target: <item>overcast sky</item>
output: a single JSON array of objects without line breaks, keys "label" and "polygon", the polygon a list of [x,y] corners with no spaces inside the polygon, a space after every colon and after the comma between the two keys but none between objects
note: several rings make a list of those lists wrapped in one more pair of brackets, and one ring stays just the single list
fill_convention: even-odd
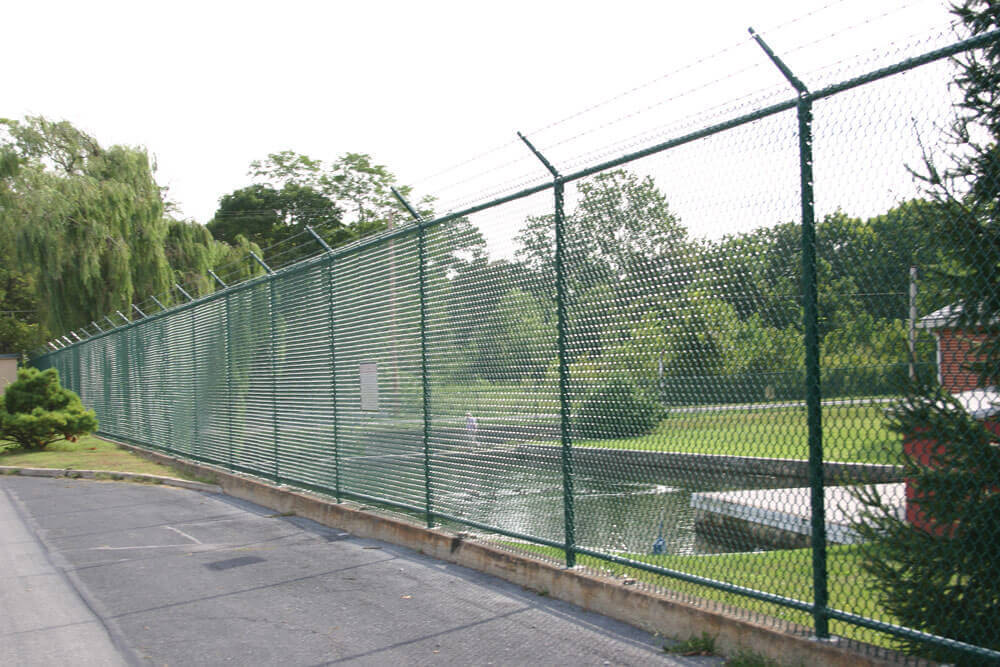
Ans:
[{"label": "overcast sky", "polygon": [[[490,156],[442,174],[448,167],[514,141],[515,131],[536,132],[540,146],[573,146],[559,158],[570,158],[677,121],[699,107],[669,103],[675,95],[708,106],[761,87],[786,85],[749,41],[746,28],[754,25],[797,68],[805,71],[946,26],[949,19],[942,0],[802,0],[685,2],[637,1],[368,2],[111,2],[92,0],[85,2],[11,2],[4,8],[0,60],[4,65],[0,118],[37,114],[70,121],[106,144],[144,145],[158,164],[157,177],[185,217],[209,221],[221,195],[248,184],[248,162],[287,148],[329,161],[348,151],[369,153],[421,194],[434,194],[488,164]],[[699,77],[726,77],[752,61],[763,66],[716,87],[715,98],[697,97],[683,73],[696,70]],[[544,127],[597,104],[597,108],[543,131]],[[637,91],[604,105],[598,104],[637,87]],[[592,132],[613,125],[619,134]],[[589,139],[566,142],[582,133]]]}]

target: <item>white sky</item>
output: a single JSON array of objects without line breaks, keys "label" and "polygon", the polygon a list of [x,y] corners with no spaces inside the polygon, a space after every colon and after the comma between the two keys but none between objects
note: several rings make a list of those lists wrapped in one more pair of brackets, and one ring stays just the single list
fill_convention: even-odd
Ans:
[{"label": "white sky", "polygon": [[[158,162],[158,179],[185,216],[206,223],[222,195],[249,184],[248,162],[287,148],[329,161],[348,151],[369,153],[420,194],[440,195],[443,203],[466,202],[497,184],[520,182],[517,175],[488,165],[505,151],[520,151],[519,173],[538,168],[515,142],[515,130],[526,131],[565,165],[607,144],[619,145],[631,135],[677,125],[686,115],[768,86],[788,97],[783,79],[749,40],[746,29],[752,24],[800,73],[947,26],[949,18],[942,0],[801,0],[685,2],[608,0],[471,2],[299,2],[112,2],[93,0],[86,2],[10,2],[4,8],[0,60],[4,65],[0,117],[18,118],[28,113],[68,120],[106,144],[144,145]],[[540,128],[657,78],[655,84],[546,131]],[[735,76],[711,90],[675,97],[698,83],[735,72],[751,63],[758,68]],[[434,174],[498,146],[505,147],[457,171]],[[565,139],[624,117],[628,119],[570,143]],[[460,193],[446,187],[477,173],[484,174]],[[703,59],[709,60],[689,71],[680,68]]]}]

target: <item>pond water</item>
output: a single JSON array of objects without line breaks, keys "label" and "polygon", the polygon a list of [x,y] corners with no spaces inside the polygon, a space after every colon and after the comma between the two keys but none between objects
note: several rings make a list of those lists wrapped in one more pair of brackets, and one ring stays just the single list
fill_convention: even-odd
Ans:
[{"label": "pond water", "polygon": [[[615,554],[653,553],[654,542],[661,537],[665,554],[703,554],[733,551],[705,540],[695,532],[691,494],[699,492],[791,486],[772,478],[675,470],[664,472],[619,465],[605,467],[581,466],[573,477],[573,502],[577,545]],[[432,507],[441,513],[527,535],[561,542],[564,538],[564,491],[558,447],[551,452],[526,454],[515,450],[439,452],[430,458]],[[341,487],[422,507],[425,501],[424,471],[422,454],[391,454],[341,457]],[[756,550],[756,546],[748,543],[746,550]]]},{"label": "pond water", "polygon": [[[747,488],[771,488],[779,484],[762,478],[750,478],[741,480],[699,479],[681,475],[662,479],[659,483],[618,481],[580,475],[575,477],[573,495],[576,541],[579,546],[607,552],[628,554],[653,553],[657,538],[663,539],[663,554],[708,554],[733,550],[706,540],[695,531],[693,510],[690,503],[692,493]],[[540,471],[526,473],[522,470],[510,475],[516,486],[484,494],[456,490],[443,492],[437,499],[443,505],[462,505],[467,518],[490,525],[500,526],[530,535],[559,540],[563,538],[564,513],[561,477]],[[747,550],[754,550],[756,545],[747,545]]]}]

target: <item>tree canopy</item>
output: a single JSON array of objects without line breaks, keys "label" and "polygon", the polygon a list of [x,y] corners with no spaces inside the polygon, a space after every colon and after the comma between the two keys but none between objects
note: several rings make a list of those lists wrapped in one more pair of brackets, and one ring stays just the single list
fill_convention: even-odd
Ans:
[{"label": "tree canopy", "polygon": [[47,329],[41,324],[39,304],[34,282],[31,277],[13,269],[5,268],[10,263],[4,262],[0,267],[0,353],[9,353],[24,354],[44,343],[48,335]]},{"label": "tree canopy", "polygon": [[0,146],[17,167],[7,170],[1,195],[4,199],[0,214],[5,241],[14,249],[14,264],[35,279],[46,324],[55,332],[77,328],[99,315],[118,309],[128,310],[135,295],[163,292],[170,284],[171,270],[162,249],[166,229],[162,222],[164,209],[161,191],[153,179],[151,164],[144,150],[120,146],[103,149],[96,140],[66,122],[53,122],[37,116],[20,121],[0,120]]},{"label": "tree canopy", "polygon": [[125,146],[102,147],[96,139],[65,121],[55,122],[39,116],[20,120],[0,119],[0,241],[9,254],[9,268],[35,287],[38,324],[59,333],[79,328],[117,309],[128,313],[133,302],[151,295],[165,295],[177,281],[196,275],[202,276],[219,263],[234,259],[229,246],[195,230],[192,223],[167,218],[163,189],[155,182],[153,165],[144,149]]},{"label": "tree canopy", "polygon": [[[303,231],[306,225],[313,226],[334,247],[384,230],[410,220],[410,216],[390,192],[393,187],[405,197],[411,189],[398,183],[395,176],[384,166],[374,163],[369,154],[347,153],[329,163],[290,151],[282,151],[251,163],[249,174],[255,182],[222,197],[217,211],[208,228],[217,239],[232,243],[241,235],[264,248],[279,243]],[[423,215],[430,215],[429,200],[421,203]]]}]

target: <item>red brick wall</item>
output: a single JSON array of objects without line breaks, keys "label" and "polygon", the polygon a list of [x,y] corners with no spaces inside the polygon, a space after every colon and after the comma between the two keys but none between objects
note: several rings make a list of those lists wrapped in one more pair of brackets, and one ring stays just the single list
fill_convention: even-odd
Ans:
[{"label": "red brick wall", "polygon": [[941,329],[937,331],[940,359],[939,371],[941,383],[944,388],[952,393],[957,393],[981,387],[977,373],[968,369],[967,366],[976,361],[976,357],[972,352],[972,348],[985,339],[985,334],[971,332],[955,329]]},{"label": "red brick wall", "polygon": [[[919,502],[921,495],[915,489],[912,478],[907,478],[905,489],[906,504],[905,513],[906,521],[926,531],[939,536],[947,534],[951,536],[956,526],[952,525],[946,526],[937,524],[923,513],[920,507]],[[935,467],[934,455],[941,455],[945,448],[932,436],[925,431],[904,439],[904,452],[926,467]],[[984,423],[987,429],[1000,437],[1000,422],[991,420]]]},{"label": "red brick wall", "polygon": [[[938,338],[939,370],[941,384],[945,389],[954,394],[982,387],[978,373],[967,368],[979,358],[971,351],[986,338],[984,333],[944,328],[935,332]],[[936,535],[952,534],[956,526],[938,525],[925,516],[919,505],[920,496],[914,487],[911,479],[906,479],[906,521]],[[933,455],[943,452],[943,447],[934,437],[924,433],[916,433],[904,439],[904,451],[924,466],[934,467]],[[990,421],[985,423],[989,430],[1000,436],[1000,422]]]}]

